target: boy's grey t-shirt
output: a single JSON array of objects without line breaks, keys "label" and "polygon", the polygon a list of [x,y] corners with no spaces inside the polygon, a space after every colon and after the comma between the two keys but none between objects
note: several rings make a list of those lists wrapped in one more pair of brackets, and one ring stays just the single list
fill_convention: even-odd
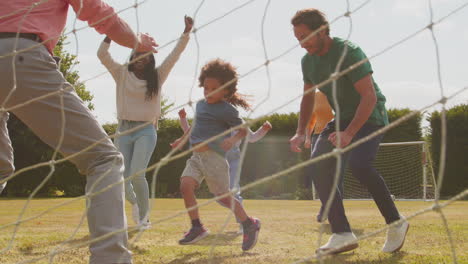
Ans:
[{"label": "boy's grey t-shirt", "polygon": [[[190,136],[190,143],[191,145],[205,141],[210,138],[220,134],[232,127],[242,124],[243,120],[239,116],[239,112],[234,106],[227,102],[223,101],[213,104],[207,103],[205,99],[197,103],[193,130]],[[221,144],[224,139],[231,135],[227,134],[207,144],[210,148],[225,157],[225,151],[221,148]]]}]

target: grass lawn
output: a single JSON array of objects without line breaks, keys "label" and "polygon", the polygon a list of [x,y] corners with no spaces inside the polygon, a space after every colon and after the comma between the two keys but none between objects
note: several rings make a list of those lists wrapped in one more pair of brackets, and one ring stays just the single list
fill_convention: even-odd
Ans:
[{"label": "grass lawn", "polygon": [[[155,223],[159,219],[169,216],[185,208],[181,199],[156,199],[151,217],[154,226],[139,236],[134,233],[130,234],[131,239],[139,239],[131,244],[135,264],[145,263],[200,263],[292,263],[312,256],[317,246],[320,226],[314,219],[320,205],[318,201],[305,201],[245,200],[245,206],[248,213],[261,219],[262,225],[258,243],[254,249],[246,253],[241,250],[242,237],[236,234],[238,227],[232,216],[223,232],[217,236],[230,212],[214,203],[200,209],[202,221],[211,232],[209,236],[195,245],[187,246],[178,245],[177,241],[189,227],[189,221],[186,213],[166,221]],[[359,248],[351,252],[329,258],[323,263],[347,263],[378,264],[409,263],[418,264],[453,263],[452,252],[442,220],[438,213],[431,211],[411,219],[409,233],[404,246],[400,252],[395,254],[385,254],[380,251],[385,238],[385,232],[359,242]],[[69,239],[79,222],[84,210],[84,202],[81,200],[56,209],[36,219],[20,225],[11,249],[3,253],[12,236],[14,227],[3,228],[0,233],[0,264],[16,263],[44,256],[63,241]],[[468,263],[468,201],[459,201],[443,209],[448,222],[454,243],[458,263]],[[375,205],[372,201],[344,201],[349,220],[356,235],[360,236],[384,227],[384,221]],[[0,204],[0,227],[16,220],[26,200],[1,199]],[[87,263],[88,253],[87,246],[70,250],[55,257],[53,263]],[[24,216],[33,216],[55,205],[65,202],[70,199],[34,199]],[[407,201],[397,201],[397,206],[403,215],[408,215],[430,206],[431,202]],[[65,247],[86,241],[89,237],[85,220],[83,225]],[[322,244],[329,238],[330,230],[326,224]],[[48,258],[32,263],[49,263]],[[317,259],[302,263],[318,263]],[[132,212],[127,204],[127,213]]]}]

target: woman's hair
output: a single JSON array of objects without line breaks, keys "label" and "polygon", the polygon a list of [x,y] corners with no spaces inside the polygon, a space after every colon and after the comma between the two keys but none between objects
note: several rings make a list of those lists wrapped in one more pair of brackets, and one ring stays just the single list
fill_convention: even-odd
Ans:
[{"label": "woman's hair", "polygon": [[[150,100],[159,93],[159,77],[157,71],[155,67],[155,59],[153,54],[152,53],[149,55],[142,55],[145,56],[149,56],[149,63],[146,64],[144,70],[144,79],[147,83],[147,87],[145,99],[149,101]],[[131,62],[128,66],[128,71],[134,72],[134,66]],[[130,57],[130,61],[131,61],[135,58],[137,53],[133,51]]]},{"label": "woman's hair", "polygon": [[239,106],[250,111],[251,107],[246,98],[248,96],[237,93],[237,85],[238,75],[234,66],[228,62],[218,58],[210,61],[202,67],[201,72],[199,78],[199,87],[203,87],[203,84],[206,78],[213,78],[219,81],[222,85],[226,87],[222,88],[227,91],[226,100],[230,103],[235,106]]}]

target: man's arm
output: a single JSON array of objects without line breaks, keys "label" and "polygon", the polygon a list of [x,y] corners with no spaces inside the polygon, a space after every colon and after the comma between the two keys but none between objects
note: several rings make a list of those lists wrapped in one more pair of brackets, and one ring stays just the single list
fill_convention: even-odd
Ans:
[{"label": "man's arm", "polygon": [[67,0],[77,14],[78,19],[85,21],[99,33],[108,35],[107,36],[118,44],[129,48],[133,48],[138,44],[137,51],[144,52],[151,51],[156,52],[155,48],[157,45],[153,38],[145,34],[136,35],[127,23],[117,16],[113,8],[108,5],[104,2],[99,0]]},{"label": "man's arm", "polygon": [[[347,146],[355,135],[366,122],[369,118],[375,106],[377,99],[374,88],[371,73],[358,80],[354,85],[356,91],[360,94],[361,98],[355,114],[351,122],[345,130],[341,132],[339,132],[341,141],[341,147]],[[337,144],[337,135],[335,132],[330,134],[329,139],[336,147]]]},{"label": "man's arm", "polygon": [[300,147],[304,141],[305,135],[305,130],[310,120],[313,111],[315,98],[315,93],[313,90],[314,85],[309,83],[304,83],[304,94],[301,101],[299,118],[296,133],[290,140],[290,147],[291,151],[296,152],[300,152],[302,151]]}]

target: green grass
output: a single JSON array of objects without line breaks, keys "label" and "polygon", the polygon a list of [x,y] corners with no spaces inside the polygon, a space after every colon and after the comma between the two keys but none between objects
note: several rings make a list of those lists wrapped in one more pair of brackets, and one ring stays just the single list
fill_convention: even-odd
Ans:
[{"label": "green grass", "polygon": [[[216,237],[229,212],[215,203],[200,209],[202,221],[211,230],[211,235],[193,246],[181,246],[176,243],[189,227],[188,217],[184,214],[164,222],[153,224],[153,228],[142,234],[137,242],[132,243],[131,248],[134,254],[134,263],[168,263],[172,264],[183,263],[210,263],[292,263],[312,256],[317,246],[320,225],[314,221],[319,205],[319,201],[301,201],[245,200],[245,206],[248,213],[262,219],[262,228],[257,246],[251,252],[243,253],[241,249],[242,237],[235,234],[238,228],[236,222],[231,218],[225,230]],[[410,229],[404,246],[400,252],[395,254],[385,254],[380,251],[385,238],[384,232],[360,242],[359,248],[349,253],[328,258],[324,263],[354,263],[371,264],[411,263],[415,264],[452,263],[451,248],[439,214],[431,211],[410,220]],[[43,256],[70,237],[79,221],[84,209],[84,201],[79,201],[52,211],[41,217],[20,225],[12,248],[0,254],[0,264],[14,263]],[[468,263],[468,201],[459,201],[443,209],[448,222],[455,246],[458,263]],[[348,218],[356,235],[360,236],[379,229],[385,225],[373,201],[345,201]],[[153,222],[184,209],[182,199],[156,199],[151,217]],[[9,200],[0,200],[0,226],[16,220],[25,200]],[[54,259],[54,263],[87,263],[88,251],[85,246],[59,255]],[[36,215],[46,209],[63,202],[68,199],[38,199],[32,201],[26,216]],[[398,201],[397,206],[402,214],[408,215],[430,206],[430,202]],[[82,242],[89,238],[86,221],[67,246]],[[13,233],[13,226],[0,230],[0,248],[5,248]],[[324,243],[330,234],[329,226],[325,224]],[[217,243],[211,259],[210,252],[213,243]],[[46,259],[34,263],[50,263]],[[317,263],[316,259],[303,263]],[[130,238],[136,238],[135,233],[131,233]]]}]

